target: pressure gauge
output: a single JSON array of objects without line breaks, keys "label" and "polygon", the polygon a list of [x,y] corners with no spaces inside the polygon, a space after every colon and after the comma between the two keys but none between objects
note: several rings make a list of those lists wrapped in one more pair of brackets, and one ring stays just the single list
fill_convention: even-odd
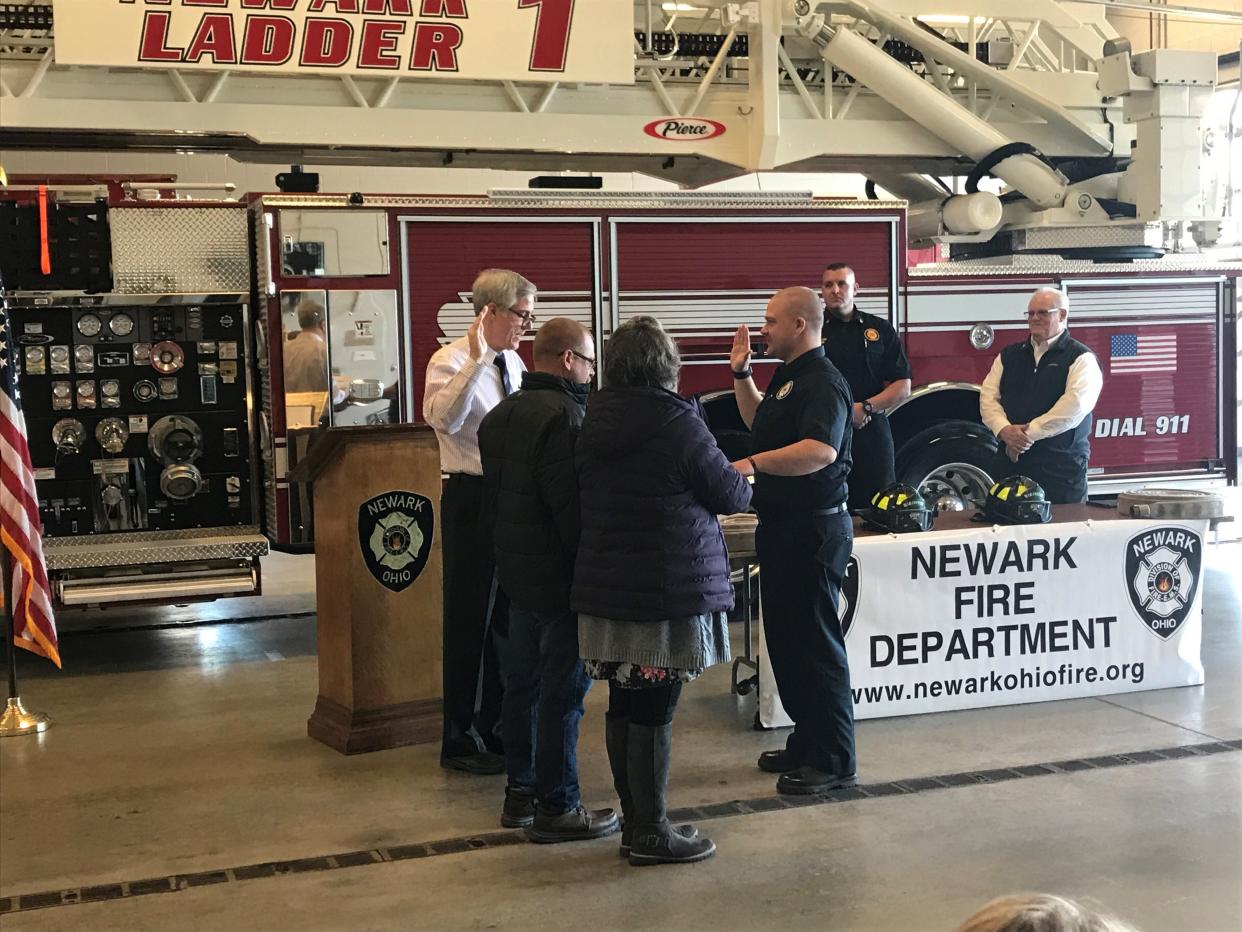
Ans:
[{"label": "pressure gauge", "polygon": [[102,323],[100,319],[96,314],[88,313],[81,316],[78,320],[76,325],[79,333],[91,339],[101,333]]},{"label": "pressure gauge", "polygon": [[52,406],[53,410],[66,410],[72,407],[72,386],[70,382],[66,381],[56,381],[52,383]]},{"label": "pressure gauge", "polygon": [[44,348],[40,346],[30,346],[25,348],[24,356],[25,360],[25,370],[27,375],[42,375],[46,373],[46,352]]},{"label": "pressure gauge", "polygon": [[157,388],[154,382],[147,380],[141,380],[134,385],[133,392],[136,399],[141,402],[150,402],[157,396]]},{"label": "pressure gauge", "polygon": [[128,336],[134,330],[134,320],[128,313],[115,313],[109,320],[109,328],[113,334],[123,337]]},{"label": "pressure gauge", "polygon": [[120,384],[119,380],[113,379],[107,379],[100,382],[100,392],[103,407],[120,407]]},{"label": "pressure gauge", "polygon": [[76,367],[77,371],[81,373],[94,372],[95,359],[93,347],[88,345],[78,345],[74,351]]},{"label": "pressure gauge", "polygon": [[77,384],[76,390],[77,402],[77,406],[83,409],[96,408],[96,389],[93,381],[82,381]]},{"label": "pressure gauge", "polygon": [[68,374],[70,371],[70,356],[69,347],[65,345],[54,345],[50,347],[49,356],[51,368],[53,374]]}]

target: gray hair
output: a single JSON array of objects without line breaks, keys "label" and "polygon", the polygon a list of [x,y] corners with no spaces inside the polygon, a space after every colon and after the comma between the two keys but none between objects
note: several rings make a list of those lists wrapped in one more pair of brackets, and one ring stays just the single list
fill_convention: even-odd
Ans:
[{"label": "gray hair", "polygon": [[1096,911],[1082,904],[1060,896],[1034,893],[1005,896],[991,901],[969,918],[959,927],[958,932],[1134,932],[1132,927],[1111,916]]},{"label": "gray hair", "polygon": [[676,392],[681,362],[677,347],[656,318],[644,315],[632,317],[618,328],[608,341],[603,382],[606,387],[657,387]]},{"label": "gray hair", "polygon": [[1045,286],[1037,289],[1033,292],[1032,297],[1042,294],[1046,294],[1054,296],[1056,300],[1055,307],[1064,309],[1068,312],[1070,304],[1068,294],[1062,290],[1049,286]]},{"label": "gray hair", "polygon": [[487,305],[491,304],[498,308],[508,309],[514,307],[522,297],[534,297],[537,293],[537,287],[523,276],[511,270],[488,268],[479,273],[472,286],[472,301],[475,315],[479,315]]},{"label": "gray hair", "polygon": [[296,311],[300,329],[306,329],[323,323],[325,318],[325,309],[322,303],[314,299],[304,299],[299,302]]}]

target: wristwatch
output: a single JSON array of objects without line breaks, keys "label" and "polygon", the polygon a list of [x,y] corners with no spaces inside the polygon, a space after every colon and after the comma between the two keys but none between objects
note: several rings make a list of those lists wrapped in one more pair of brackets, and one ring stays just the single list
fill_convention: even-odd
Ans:
[{"label": "wristwatch", "polygon": [[749,367],[741,371],[731,370],[735,380],[744,380],[752,377],[752,369]]},{"label": "wristwatch", "polygon": [[871,416],[876,412],[874,408],[869,400],[865,400],[861,403],[863,411],[866,415]]}]

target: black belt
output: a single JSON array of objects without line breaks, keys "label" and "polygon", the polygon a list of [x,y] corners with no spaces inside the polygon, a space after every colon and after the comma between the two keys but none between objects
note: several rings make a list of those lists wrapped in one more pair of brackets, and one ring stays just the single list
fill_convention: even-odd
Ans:
[{"label": "black belt", "polygon": [[760,514],[760,523],[773,523],[785,520],[793,520],[811,517],[825,517],[848,512],[848,503],[842,503],[832,507],[821,509],[799,510],[784,510],[773,513]]}]

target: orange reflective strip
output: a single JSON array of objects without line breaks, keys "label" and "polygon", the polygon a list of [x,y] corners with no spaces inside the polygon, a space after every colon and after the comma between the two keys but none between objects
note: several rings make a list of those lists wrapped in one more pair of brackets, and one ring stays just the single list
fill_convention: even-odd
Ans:
[{"label": "orange reflective strip", "polygon": [[51,270],[48,236],[47,203],[47,185],[39,185],[38,192],[38,197],[40,228],[40,265],[42,274],[49,275]]}]

